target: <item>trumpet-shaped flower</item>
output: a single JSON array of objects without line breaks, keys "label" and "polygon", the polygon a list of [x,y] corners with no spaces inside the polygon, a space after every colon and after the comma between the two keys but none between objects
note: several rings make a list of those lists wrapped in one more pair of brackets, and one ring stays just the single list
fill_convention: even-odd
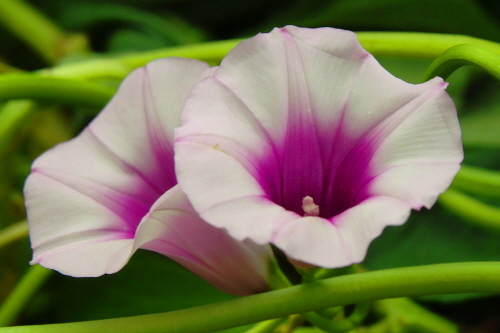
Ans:
[{"label": "trumpet-shaped flower", "polygon": [[122,84],[117,94],[98,117],[77,137],[46,152],[34,162],[32,172],[25,185],[25,192],[31,242],[34,253],[32,262],[74,276],[98,276],[120,270],[137,248],[149,249],[170,257],[224,291],[235,294],[251,294],[268,288],[267,271],[272,254],[269,247],[257,245],[251,241],[238,242],[221,229],[216,228],[201,220],[177,184],[174,168],[173,145],[173,130],[179,123],[179,114],[194,84],[210,72],[206,64],[195,60],[171,58],[159,60],[133,72]]},{"label": "trumpet-shaped flower", "polygon": [[439,194],[447,188],[458,170],[463,155],[455,106],[445,91],[447,84],[438,77],[418,86],[404,82],[385,71],[375,59],[361,47],[354,33],[330,28],[308,29],[287,26],[242,42],[228,54],[216,71],[195,86],[182,114],[180,128],[176,129],[176,170],[180,185],[201,217],[214,226],[226,228],[233,237],[242,240],[248,238],[260,244],[273,243],[295,261],[333,268],[363,261],[369,244],[387,225],[401,225],[406,221],[412,208],[431,207]]}]

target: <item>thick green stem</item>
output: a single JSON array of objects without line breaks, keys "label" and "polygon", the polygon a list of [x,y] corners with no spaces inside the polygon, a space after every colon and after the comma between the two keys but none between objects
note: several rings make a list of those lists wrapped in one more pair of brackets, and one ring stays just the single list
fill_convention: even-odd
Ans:
[{"label": "thick green stem", "polygon": [[75,64],[75,63],[64,64],[51,68],[43,69],[36,72],[42,76],[78,79],[91,79],[100,78],[121,80],[128,75],[133,68],[128,66],[118,59],[93,59],[91,60],[83,61]]},{"label": "thick green stem", "polygon": [[470,224],[478,226],[490,231],[500,233],[500,208],[494,207],[473,198],[450,187],[447,191],[440,195],[438,202],[446,208],[459,216],[463,217],[465,221],[469,222]]},{"label": "thick green stem", "polygon": [[424,76],[422,81],[424,82],[434,77],[439,76],[445,79],[460,67],[467,65],[477,65],[500,81],[500,54],[494,52],[483,46],[468,44],[461,44],[452,47],[440,55],[430,66]]},{"label": "thick green stem", "polygon": [[45,102],[49,102],[73,106],[84,106],[102,108],[111,98],[116,93],[114,89],[101,85],[89,82],[72,80],[59,78],[43,77],[27,74],[7,74],[0,77],[0,100],[21,99],[32,99]]},{"label": "thick green stem", "polygon": [[[382,32],[359,32],[357,35],[360,42],[366,50],[376,56],[390,56],[433,59],[437,57],[448,49],[456,45],[466,43],[479,45],[500,54],[500,44],[493,42],[467,36],[429,33],[404,33]],[[242,40],[231,40],[175,47],[167,49],[125,56],[120,59],[130,67],[139,67],[154,59],[162,57],[176,56],[183,57],[194,58],[206,61],[219,61],[235,46]]]},{"label": "thick green stem", "polygon": [[453,187],[470,193],[495,197],[500,197],[500,172],[462,164],[461,168],[454,179],[452,185]]},{"label": "thick green stem", "polygon": [[233,48],[244,39],[236,39],[234,40],[216,41],[190,45],[173,47],[165,49],[158,50],[140,53],[133,55],[129,55],[118,58],[121,61],[128,67],[132,69],[143,66],[149,62],[155,59],[167,57],[181,57],[198,59],[206,62],[217,63]]},{"label": "thick green stem", "polygon": [[13,242],[28,236],[28,224],[26,220],[21,220],[23,221],[18,222],[7,227],[1,230],[0,231],[0,248]]},{"label": "thick green stem", "polygon": [[0,0],[0,24],[2,24],[38,52],[44,59],[50,63],[54,63],[68,53],[81,51],[85,50],[87,42],[83,35],[67,35],[52,22],[27,4],[20,0]]},{"label": "thick green stem", "polygon": [[434,59],[450,48],[460,44],[472,44],[482,46],[500,55],[500,44],[498,43],[481,39],[463,35],[439,34],[435,33],[379,32],[360,32],[357,34],[360,42],[366,50],[376,56],[384,56],[414,58]]},{"label": "thick green stem", "polygon": [[[166,57],[183,57],[197,59],[211,63],[218,63],[234,47],[244,39],[233,39],[235,40],[213,41],[204,43],[180,46],[122,56],[114,59],[94,60],[55,67],[53,70],[46,70],[45,73],[50,72],[53,76],[69,77],[73,75],[80,77],[99,77],[101,69],[103,76],[111,75],[114,77],[126,74],[135,68],[143,66],[155,59]],[[382,32],[358,32],[358,39],[366,50],[377,56],[385,56],[432,59],[436,58],[445,51],[453,46],[466,43],[480,45],[500,55],[500,44],[493,42],[467,36],[429,33],[404,33]],[[98,63],[103,62],[100,68],[93,69],[88,63]],[[110,66],[111,71],[105,67]]]},{"label": "thick green stem", "polygon": [[397,297],[457,293],[500,293],[500,262],[477,262],[475,263],[461,263],[421,266],[376,271],[342,276],[219,303],[165,313],[95,321],[35,326],[13,327],[0,329],[0,333],[81,333],[86,332],[131,333],[192,333],[213,332],[275,318],[337,306]]},{"label": "thick green stem", "polygon": [[33,295],[45,281],[52,271],[38,265],[36,265],[31,267],[6,300],[0,307],[0,327],[6,326],[11,324]]}]

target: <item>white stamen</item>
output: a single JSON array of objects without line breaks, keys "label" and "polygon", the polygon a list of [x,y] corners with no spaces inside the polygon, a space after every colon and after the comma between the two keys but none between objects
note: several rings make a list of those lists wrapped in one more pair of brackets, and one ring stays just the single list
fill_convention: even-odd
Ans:
[{"label": "white stamen", "polygon": [[318,205],[314,204],[314,201],[312,197],[308,196],[307,196],[303,198],[302,203],[302,208],[304,211],[304,215],[302,216],[319,216],[320,210]]}]

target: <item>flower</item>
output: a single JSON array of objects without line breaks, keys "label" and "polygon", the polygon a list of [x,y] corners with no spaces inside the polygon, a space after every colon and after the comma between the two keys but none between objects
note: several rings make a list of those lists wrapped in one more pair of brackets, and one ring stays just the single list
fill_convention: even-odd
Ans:
[{"label": "flower", "polygon": [[80,277],[98,276],[120,270],[138,248],[155,251],[173,259],[224,291],[238,295],[250,294],[268,289],[268,264],[272,257],[271,247],[257,245],[251,241],[239,242],[230,237],[224,230],[215,228],[201,220],[177,184],[173,155],[173,130],[179,123],[179,114],[193,85],[211,71],[205,63],[189,59],[170,58],[155,61],[129,75],[122,84],[116,95],[106,107],[79,136],[46,152],[35,161],[25,186],[25,192],[31,242],[34,251],[32,263],[37,263],[65,274]]},{"label": "flower", "polygon": [[369,243],[388,225],[401,225],[406,221],[412,208],[431,207],[439,194],[449,186],[463,157],[460,130],[454,105],[445,91],[447,84],[439,77],[417,86],[404,82],[385,71],[371,55],[361,47],[354,33],[331,28],[307,29],[287,26],[242,42],[226,56],[217,70],[194,87],[181,115],[181,126],[175,132],[175,148],[176,170],[179,184],[201,217],[214,226],[226,228],[231,235],[240,240],[248,238],[260,244],[272,243],[295,261],[331,268],[346,266],[364,260]]}]

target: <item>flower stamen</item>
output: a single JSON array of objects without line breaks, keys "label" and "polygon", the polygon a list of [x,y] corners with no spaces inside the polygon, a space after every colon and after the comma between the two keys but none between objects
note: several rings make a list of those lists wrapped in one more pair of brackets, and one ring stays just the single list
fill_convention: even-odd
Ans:
[{"label": "flower stamen", "polygon": [[319,206],[315,204],[313,198],[309,196],[307,196],[303,198],[302,203],[302,208],[304,211],[304,217],[307,216],[319,216],[320,211]]}]

